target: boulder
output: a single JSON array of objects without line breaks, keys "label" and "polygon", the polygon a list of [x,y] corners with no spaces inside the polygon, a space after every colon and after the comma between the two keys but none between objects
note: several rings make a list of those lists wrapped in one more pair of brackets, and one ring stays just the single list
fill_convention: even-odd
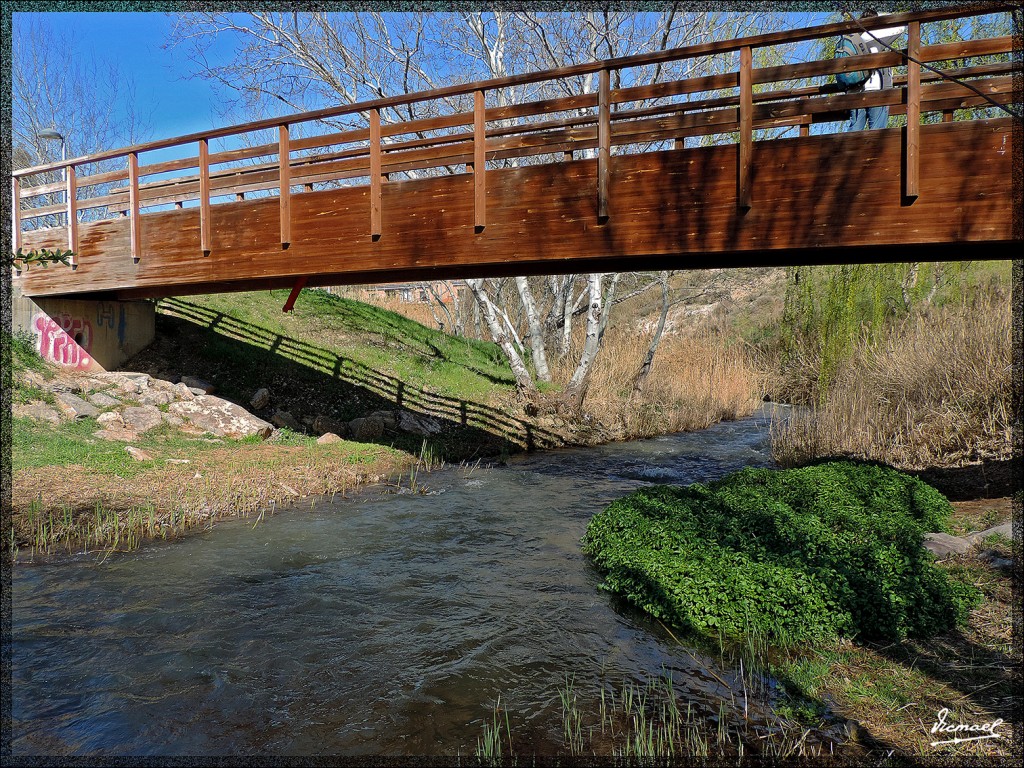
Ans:
[{"label": "boulder", "polygon": [[167,391],[155,389],[148,389],[139,394],[138,398],[138,402],[144,405],[149,405],[154,406],[168,404],[176,399],[172,393]]},{"label": "boulder", "polygon": [[176,384],[175,383],[173,392],[179,400],[184,400],[189,401],[194,399],[195,395],[189,388],[188,386],[180,382]]},{"label": "boulder", "polygon": [[144,405],[142,406],[125,408],[122,413],[122,418],[126,427],[127,428],[139,433],[143,433],[160,425],[163,423],[163,414],[158,408],[152,405]]},{"label": "boulder", "polygon": [[146,461],[154,459],[149,453],[139,448],[130,445],[125,447],[126,452],[134,459],[137,461]]},{"label": "boulder", "polygon": [[1007,522],[982,531],[969,534],[967,538],[971,543],[981,542],[990,535],[999,534],[1008,539],[1012,539],[1013,535],[1011,522]]},{"label": "boulder", "polygon": [[385,430],[394,430],[399,428],[399,418],[395,411],[385,410],[373,412],[370,416],[371,418],[375,418],[381,421]]},{"label": "boulder", "polygon": [[350,434],[348,423],[322,415],[318,415],[314,420],[312,426],[314,431],[321,434],[328,433],[334,433],[343,437]]},{"label": "boulder", "polygon": [[134,394],[137,394],[148,388],[151,378],[149,374],[136,372],[101,372],[94,374],[94,378],[106,382],[111,382],[123,391]]},{"label": "boulder", "polygon": [[114,411],[103,413],[97,417],[97,423],[106,428],[118,428],[123,429],[125,425],[121,413]]},{"label": "boulder", "polygon": [[183,425],[184,421],[181,417],[169,412],[162,412],[163,421],[173,427],[179,427]]},{"label": "boulder", "polygon": [[349,423],[349,427],[355,440],[362,442],[372,441],[381,437],[384,432],[384,424],[380,418],[373,416],[369,416],[364,418],[358,418],[353,420]]},{"label": "boulder", "polygon": [[293,431],[301,431],[301,428],[297,420],[288,411],[277,410],[274,414],[271,419],[272,424],[279,428],[286,428]]},{"label": "boulder", "polygon": [[105,429],[94,432],[92,436],[105,440],[131,442],[138,440],[139,434],[122,426],[112,425]]},{"label": "boulder", "polygon": [[437,420],[429,416],[414,413],[407,411],[400,411],[398,426],[403,431],[426,437],[440,433],[443,428],[441,423]]},{"label": "boulder", "polygon": [[925,533],[923,546],[930,551],[940,560],[945,559],[953,555],[958,555],[967,552],[971,547],[971,542],[966,539],[943,533]]},{"label": "boulder", "polygon": [[343,441],[341,437],[334,433],[329,432],[320,436],[317,440],[317,444],[331,444]]},{"label": "boulder", "polygon": [[[186,375],[181,377],[181,383],[185,384],[194,394],[211,394],[216,391],[216,387],[212,384],[200,378]],[[196,390],[202,390],[197,393]]]},{"label": "boulder", "polygon": [[95,406],[79,397],[68,392],[59,392],[55,394],[56,403],[62,412],[68,417],[73,419],[94,418],[99,415],[99,411]]},{"label": "boulder", "polygon": [[13,415],[19,417],[24,417],[55,424],[59,424],[61,420],[60,414],[54,409],[43,403],[17,404],[13,404]]},{"label": "boulder", "polygon": [[273,431],[273,425],[254,416],[238,405],[211,395],[198,395],[191,401],[179,401],[170,405],[170,412],[189,421],[197,427],[220,437],[230,437],[238,439],[253,435],[258,435],[265,440]]},{"label": "boulder", "polygon": [[89,400],[95,405],[99,407],[112,407],[120,404],[120,401],[105,392],[98,392],[89,396]]},{"label": "boulder", "polygon": [[254,409],[259,410],[267,406],[270,401],[270,394],[268,388],[259,388],[253,395],[250,401],[250,404]]}]

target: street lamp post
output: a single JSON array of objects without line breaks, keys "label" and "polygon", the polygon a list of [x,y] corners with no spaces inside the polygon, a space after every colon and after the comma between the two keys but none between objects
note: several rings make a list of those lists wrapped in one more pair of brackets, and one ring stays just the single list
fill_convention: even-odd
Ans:
[{"label": "street lamp post", "polygon": [[[38,139],[54,141],[59,140],[61,143],[61,159],[62,163],[66,161],[66,140],[63,134],[57,131],[55,127],[51,127],[39,131],[36,135]],[[62,166],[62,181],[67,182],[67,166]],[[62,196],[64,202],[67,203],[67,190],[66,186]]]}]

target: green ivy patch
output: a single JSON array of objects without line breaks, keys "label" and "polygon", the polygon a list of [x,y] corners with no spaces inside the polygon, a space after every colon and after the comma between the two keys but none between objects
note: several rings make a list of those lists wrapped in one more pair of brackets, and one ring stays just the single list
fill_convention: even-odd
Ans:
[{"label": "green ivy patch", "polygon": [[850,462],[833,462],[788,470],[744,469],[708,485],[648,487],[616,501],[589,522],[583,548],[605,574],[604,586],[665,622],[702,633],[739,638],[753,632],[781,645],[840,636],[890,640],[933,635],[961,623],[981,596],[972,586],[950,579],[922,546],[924,532],[944,530],[952,508],[944,496],[918,479],[888,467]]}]

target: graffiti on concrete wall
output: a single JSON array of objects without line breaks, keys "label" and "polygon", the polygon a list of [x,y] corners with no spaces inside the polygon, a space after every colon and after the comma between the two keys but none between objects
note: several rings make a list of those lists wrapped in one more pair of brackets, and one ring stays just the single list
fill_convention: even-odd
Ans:
[{"label": "graffiti on concrete wall", "polygon": [[46,315],[38,315],[35,321],[35,327],[39,335],[39,352],[41,357],[63,366],[81,369],[89,369],[91,362],[90,355],[93,337],[92,324],[87,320],[64,313],[51,318]]}]

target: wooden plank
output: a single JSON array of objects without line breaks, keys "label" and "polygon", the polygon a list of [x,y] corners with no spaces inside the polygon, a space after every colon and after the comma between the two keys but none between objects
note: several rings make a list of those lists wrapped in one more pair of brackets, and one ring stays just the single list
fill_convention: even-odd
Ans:
[{"label": "wooden plank", "polygon": [[[783,140],[758,144],[758,181],[779,194],[741,216],[735,206],[736,147],[725,146],[612,157],[617,213],[603,227],[593,227],[596,160],[490,171],[488,227],[480,236],[472,237],[472,182],[465,174],[385,185],[384,194],[389,211],[389,238],[373,245],[365,236],[366,188],[340,188],[293,196],[296,232],[309,230],[308,236],[294,240],[287,258],[279,252],[277,202],[271,198],[214,207],[216,230],[239,232],[199,264],[187,258],[196,246],[197,210],[147,213],[147,258],[133,270],[127,260],[105,262],[101,255],[128,246],[127,222],[113,220],[83,225],[83,262],[79,275],[98,290],[181,292],[221,284],[224,290],[243,281],[280,280],[289,285],[315,262],[318,274],[350,276],[426,274],[443,268],[461,274],[577,269],[608,257],[641,270],[656,255],[678,259],[691,254],[694,266],[720,265],[736,254],[776,254],[776,260],[821,259],[822,248],[885,246],[885,257],[897,259],[948,243],[977,243],[994,248],[1012,237],[1012,156],[998,151],[1010,139],[1013,120],[923,125],[922,198],[913,206],[898,206],[902,139],[897,129]],[[75,285],[53,270],[33,270],[25,275],[33,292],[54,294]],[[30,245],[62,239],[62,231],[25,232]],[[840,177],[849,184],[822,183]],[[877,260],[880,250],[863,251]]]},{"label": "wooden plank", "polygon": [[599,221],[606,221],[609,216],[609,195],[611,154],[610,71],[605,68],[600,70],[599,75],[598,108],[598,159],[597,182],[598,202],[597,213]]},{"label": "wooden plank", "polygon": [[485,94],[483,90],[479,90],[474,93],[474,134],[473,145],[474,155],[473,164],[474,186],[474,225],[477,232],[482,231],[486,225],[486,134],[485,111]]},{"label": "wooden plank", "polygon": [[381,140],[380,114],[378,109],[374,109],[370,111],[369,132],[369,139],[370,163],[369,167],[370,185],[370,224],[371,238],[375,240],[380,238],[382,234],[382,211]]},{"label": "wooden plank", "polygon": [[138,154],[132,151],[128,156],[129,200],[130,234],[130,254],[136,264],[141,259],[141,229],[138,172]]},{"label": "wooden plank", "polygon": [[280,240],[282,248],[288,248],[291,241],[291,202],[290,179],[290,161],[289,128],[287,124],[282,124],[279,128],[278,154],[279,158],[279,206],[280,228]]},{"label": "wooden plank", "polygon": [[200,243],[200,247],[204,256],[209,256],[212,251],[211,236],[210,184],[208,139],[203,138],[198,141],[199,151],[198,157],[199,177]]},{"label": "wooden plank", "polygon": [[66,197],[68,248],[72,253],[70,262],[73,267],[78,263],[79,239],[79,225],[78,218],[76,172],[74,165],[68,165],[65,170],[66,176]]},{"label": "wooden plank", "polygon": [[739,208],[745,210],[750,209],[752,202],[753,122],[752,59],[752,50],[748,45],[740,49],[740,59],[739,152],[738,192],[737,199]]},{"label": "wooden plank", "polygon": [[20,208],[21,210],[20,180],[16,177],[12,177],[11,181],[12,197],[11,225],[12,237],[12,250],[16,251],[21,248],[22,240],[22,226]]},{"label": "wooden plank", "polygon": [[[899,13],[871,19],[857,19],[801,29],[770,33],[744,38],[704,43],[678,49],[670,49],[512,76],[485,81],[449,86],[432,90],[300,113],[284,118],[290,123],[304,122],[431,100],[440,100],[482,89],[487,90],[588,75],[604,69],[620,69],[732,52],[744,47],[762,47],[832,37],[867,28],[872,29],[905,24],[911,21],[924,22],[955,18],[966,18],[1003,10],[1001,4],[989,2],[966,7],[955,7],[909,13]],[[106,151],[75,159],[79,165],[126,155],[129,151],[142,152],[272,128],[280,123],[281,118],[268,118],[238,125]],[[60,168],[59,162],[14,172],[22,176]]]},{"label": "wooden plank", "polygon": [[920,22],[911,22],[908,26],[907,71],[907,87],[906,91],[907,107],[907,123],[905,131],[905,148],[903,173],[904,183],[904,196],[909,202],[918,199],[920,186],[920,159],[919,154],[920,142],[921,82],[920,51]]}]

